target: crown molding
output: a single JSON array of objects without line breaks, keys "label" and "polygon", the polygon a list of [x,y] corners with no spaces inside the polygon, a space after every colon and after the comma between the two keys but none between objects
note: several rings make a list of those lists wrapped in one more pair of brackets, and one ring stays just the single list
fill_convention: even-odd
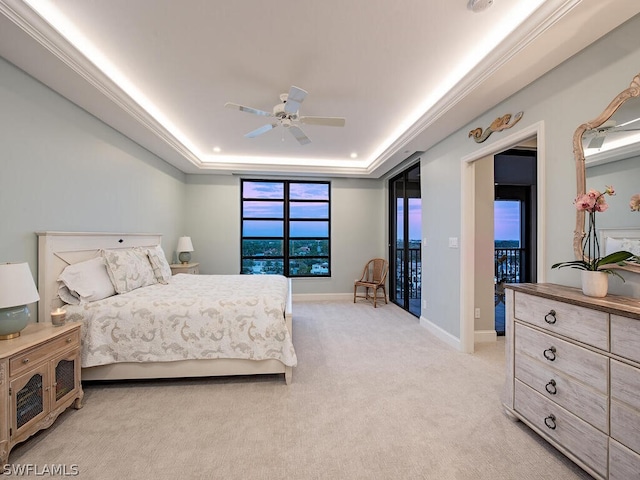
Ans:
[{"label": "crown molding", "polygon": [[0,0],[0,12],[40,45],[94,88],[125,112],[138,123],[164,142],[168,146],[196,167],[201,168],[203,163],[196,154],[186,146],[143,108],[78,50],[50,24],[34,11],[31,7],[20,0]]},{"label": "crown molding", "polygon": [[0,13],[98,92],[131,120],[162,142],[168,157],[175,157],[172,162],[159,153],[155,153],[187,174],[214,173],[228,174],[242,172],[288,172],[306,175],[356,176],[360,177],[379,178],[403,160],[392,159],[405,149],[413,152],[426,149],[424,145],[411,145],[421,135],[482,86],[486,84],[529,46],[535,42],[579,5],[586,8],[600,0],[547,0],[510,35],[487,54],[473,69],[405,131],[370,162],[359,167],[289,165],[285,166],[273,163],[257,163],[209,162],[168,130],[120,87],[79,51],[58,31],[22,0],[0,0]]}]

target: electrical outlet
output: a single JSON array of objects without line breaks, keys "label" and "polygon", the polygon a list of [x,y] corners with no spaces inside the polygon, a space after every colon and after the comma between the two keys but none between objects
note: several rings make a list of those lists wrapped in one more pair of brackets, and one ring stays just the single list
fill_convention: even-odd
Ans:
[{"label": "electrical outlet", "polygon": [[427,307],[427,302],[425,299],[422,303],[423,306],[421,307],[424,309],[428,308]]},{"label": "electrical outlet", "polygon": [[479,319],[481,317],[480,308],[475,308],[474,317],[475,319]]},{"label": "electrical outlet", "polygon": [[449,249],[450,248],[458,248],[458,238],[456,237],[449,237],[448,242]]}]

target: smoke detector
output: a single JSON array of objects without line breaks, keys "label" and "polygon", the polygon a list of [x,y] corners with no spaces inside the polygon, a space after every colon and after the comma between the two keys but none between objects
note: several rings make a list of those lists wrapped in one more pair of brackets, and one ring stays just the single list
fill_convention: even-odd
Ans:
[{"label": "smoke detector", "polygon": [[472,11],[477,13],[485,10],[490,7],[493,3],[493,0],[469,0],[468,3],[467,8]]}]

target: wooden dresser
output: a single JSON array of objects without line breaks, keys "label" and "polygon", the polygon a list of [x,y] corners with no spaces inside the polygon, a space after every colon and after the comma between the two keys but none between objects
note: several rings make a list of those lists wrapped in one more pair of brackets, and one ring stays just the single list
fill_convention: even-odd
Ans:
[{"label": "wooden dresser", "polygon": [[551,284],[511,284],[506,289],[506,382],[504,403],[507,413],[522,421],[595,478],[618,480],[640,480],[640,300],[612,295],[602,298],[591,298],[583,295],[579,289]]},{"label": "wooden dresser", "polygon": [[80,375],[80,323],[71,322],[61,326],[54,326],[48,323],[30,323],[17,338],[0,341],[0,393],[3,399],[0,403],[0,464],[7,464],[9,453],[13,447],[41,430],[49,427],[62,412],[72,405],[77,409],[82,407],[83,392]]}]

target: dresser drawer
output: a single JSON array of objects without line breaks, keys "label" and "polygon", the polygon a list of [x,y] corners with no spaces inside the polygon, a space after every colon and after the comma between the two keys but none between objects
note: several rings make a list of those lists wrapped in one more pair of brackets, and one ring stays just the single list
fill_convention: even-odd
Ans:
[{"label": "dresser drawer", "polygon": [[531,359],[527,355],[515,355],[515,377],[552,401],[604,432],[608,434],[609,422],[608,396],[604,392],[599,392],[579,381],[547,365]]},{"label": "dresser drawer", "polygon": [[609,480],[640,480],[640,456],[617,442],[614,440],[610,440],[609,447]]},{"label": "dresser drawer", "polygon": [[520,292],[515,292],[515,319],[523,321],[537,326],[547,330],[608,351],[609,347],[609,317],[607,313],[549,299],[530,295]]},{"label": "dresser drawer", "polygon": [[640,345],[640,320],[633,319],[616,315],[611,315],[611,352],[636,362],[640,363],[640,348],[637,347]]},{"label": "dresser drawer", "polygon": [[573,455],[600,475],[606,476],[608,455],[608,436],[520,382],[515,380],[515,410],[526,419],[528,423],[540,433],[570,451]]},{"label": "dresser drawer", "polygon": [[622,363],[611,359],[611,436],[640,455],[640,369]]},{"label": "dresser drawer", "polygon": [[80,343],[80,329],[74,330],[44,344],[37,346],[11,358],[9,362],[9,372],[10,376],[15,376],[28,369],[49,356],[51,352],[60,351],[68,347],[69,349],[79,347]]},{"label": "dresser drawer", "polygon": [[520,323],[515,323],[515,355],[526,355],[538,361],[547,367],[569,376],[583,383],[604,394],[608,394],[609,376],[609,359],[605,356],[539,331]]}]

